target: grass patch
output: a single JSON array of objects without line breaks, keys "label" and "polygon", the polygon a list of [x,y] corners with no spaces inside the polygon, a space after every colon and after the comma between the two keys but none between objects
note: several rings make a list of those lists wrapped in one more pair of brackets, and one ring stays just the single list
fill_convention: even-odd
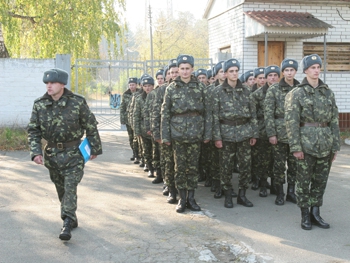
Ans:
[{"label": "grass patch", "polygon": [[29,150],[29,148],[27,140],[27,133],[25,129],[25,128],[16,127],[12,128],[8,127],[0,127],[0,150],[3,151],[10,151],[25,150]]}]

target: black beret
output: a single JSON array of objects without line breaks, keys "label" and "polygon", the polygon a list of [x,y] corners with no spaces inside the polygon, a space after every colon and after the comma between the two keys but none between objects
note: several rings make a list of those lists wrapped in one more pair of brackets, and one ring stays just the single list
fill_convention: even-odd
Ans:
[{"label": "black beret", "polygon": [[134,77],[131,77],[130,79],[129,77],[128,84],[133,83],[138,84],[138,78]]},{"label": "black beret", "polygon": [[265,68],[263,67],[257,67],[259,68],[255,68],[254,71],[254,77],[256,78],[258,75],[263,74],[264,74],[265,70]]},{"label": "black beret", "polygon": [[322,66],[322,60],[319,55],[315,54],[311,54],[311,55],[306,56],[302,59],[301,64],[303,68],[303,72],[305,73],[305,70],[309,68],[311,66],[315,64],[319,64],[321,68]]},{"label": "black beret", "polygon": [[205,75],[206,77],[207,73],[207,70],[205,69],[198,69],[196,72],[196,77],[198,77],[200,75]]},{"label": "black beret", "polygon": [[213,76],[216,76],[218,73],[223,67],[223,65],[224,61],[219,61],[213,68]]},{"label": "black beret", "polygon": [[224,62],[223,67],[224,72],[226,72],[229,68],[234,66],[238,67],[238,71],[240,68],[240,63],[237,59],[231,58],[233,59],[229,59]]},{"label": "black beret", "polygon": [[53,68],[55,69],[51,69],[45,72],[44,71],[43,81],[45,84],[49,82],[53,82],[52,83],[56,82],[61,83],[65,85],[68,83],[68,74],[67,72],[63,70],[58,68]]},{"label": "black beret", "polygon": [[191,65],[193,68],[194,66],[194,60],[193,56],[189,55],[179,55],[177,58],[177,66],[178,66],[183,63],[187,63]]},{"label": "black beret", "polygon": [[207,75],[206,73],[208,79],[211,79],[209,78],[213,77],[213,70],[212,69],[208,69],[207,71]]},{"label": "black beret", "polygon": [[287,58],[283,60],[281,64],[281,72],[283,72],[285,68],[290,67],[294,68],[297,72],[298,68],[298,62],[296,60]]},{"label": "black beret", "polygon": [[272,65],[265,68],[265,78],[271,73],[277,73],[279,77],[280,75],[280,67],[279,67],[275,65]]},{"label": "black beret", "polygon": [[169,70],[173,67],[177,67],[177,59],[173,59],[169,60],[168,64],[168,68]]},{"label": "black beret", "polygon": [[146,76],[148,77],[144,77],[142,80],[142,85],[144,85],[149,84],[154,85],[154,79],[150,76]]}]

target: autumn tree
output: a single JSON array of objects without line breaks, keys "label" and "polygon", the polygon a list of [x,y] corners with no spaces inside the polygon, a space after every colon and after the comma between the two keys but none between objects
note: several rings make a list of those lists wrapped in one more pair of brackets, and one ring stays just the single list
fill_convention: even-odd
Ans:
[{"label": "autumn tree", "polygon": [[125,9],[125,0],[47,0],[43,1],[31,0],[0,0],[0,24],[2,27],[4,42],[11,57],[23,57],[42,58],[53,57],[57,54],[70,54],[75,58],[83,57],[86,58],[99,58],[99,45],[102,38],[106,39],[112,55],[118,52],[117,36],[122,37],[125,29],[124,26],[125,23],[121,21],[122,13]]},{"label": "autumn tree", "polygon": [[[180,12],[177,18],[167,17],[164,13],[160,13],[158,17],[155,20],[152,31],[153,31],[153,55],[154,60],[164,60],[172,58],[176,58],[179,54],[189,54],[197,58],[208,58],[208,45],[207,20],[196,20],[192,14],[188,12]],[[150,60],[150,41],[149,32],[139,28],[134,36],[135,40],[135,44],[133,48],[139,52],[141,60]]]}]

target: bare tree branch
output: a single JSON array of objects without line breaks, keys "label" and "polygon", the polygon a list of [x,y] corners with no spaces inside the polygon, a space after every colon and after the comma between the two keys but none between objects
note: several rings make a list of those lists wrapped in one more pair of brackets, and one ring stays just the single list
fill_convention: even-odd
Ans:
[{"label": "bare tree branch", "polygon": [[336,8],[336,9],[338,13],[338,14],[342,20],[347,21],[349,22],[350,20],[344,19],[342,15],[341,15],[339,10]]},{"label": "bare tree branch", "polygon": [[8,13],[11,17],[23,19],[28,20],[33,24],[36,24],[36,21],[34,19],[38,17],[25,16],[21,15],[19,15],[9,11]]}]

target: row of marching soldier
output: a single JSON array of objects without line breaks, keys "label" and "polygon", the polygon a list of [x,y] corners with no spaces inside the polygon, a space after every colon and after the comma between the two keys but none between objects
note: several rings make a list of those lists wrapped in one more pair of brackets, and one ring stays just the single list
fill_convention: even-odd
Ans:
[{"label": "row of marching soldier", "polygon": [[[171,59],[166,67],[156,72],[157,87],[154,78],[147,74],[129,79],[129,88],[123,95],[121,109],[121,124],[126,124],[133,155],[131,159],[145,169],[150,177],[155,177],[152,183],[164,183],[163,194],[167,196],[167,203],[177,204],[176,211],[182,214],[187,208],[193,211],[201,210],[194,197],[199,181],[205,181],[204,185],[211,188],[215,198],[224,197],[224,207],[233,208],[233,197],[237,198],[237,203],[246,207],[252,207],[253,203],[246,197],[246,189],[259,190],[259,196],[263,198],[268,196],[268,190],[276,196],[275,205],[283,205],[286,200],[297,204],[301,210],[301,229],[310,230],[313,224],[325,229],[330,227],[322,218],[320,212],[331,164],[340,148],[338,112],[333,91],[319,79],[322,64],[322,60],[316,53],[303,58],[300,65],[306,76],[300,84],[295,78],[299,64],[296,60],[287,58],[282,61],[281,66],[273,65],[258,68],[246,72],[239,77],[240,63],[237,59],[222,60],[209,70],[201,69],[194,71],[194,58],[189,55],[181,55],[176,59]],[[238,193],[234,191],[232,183],[232,172],[239,172]],[[285,194],[284,185],[287,181],[287,185]],[[136,88],[139,82],[141,89]]]}]

